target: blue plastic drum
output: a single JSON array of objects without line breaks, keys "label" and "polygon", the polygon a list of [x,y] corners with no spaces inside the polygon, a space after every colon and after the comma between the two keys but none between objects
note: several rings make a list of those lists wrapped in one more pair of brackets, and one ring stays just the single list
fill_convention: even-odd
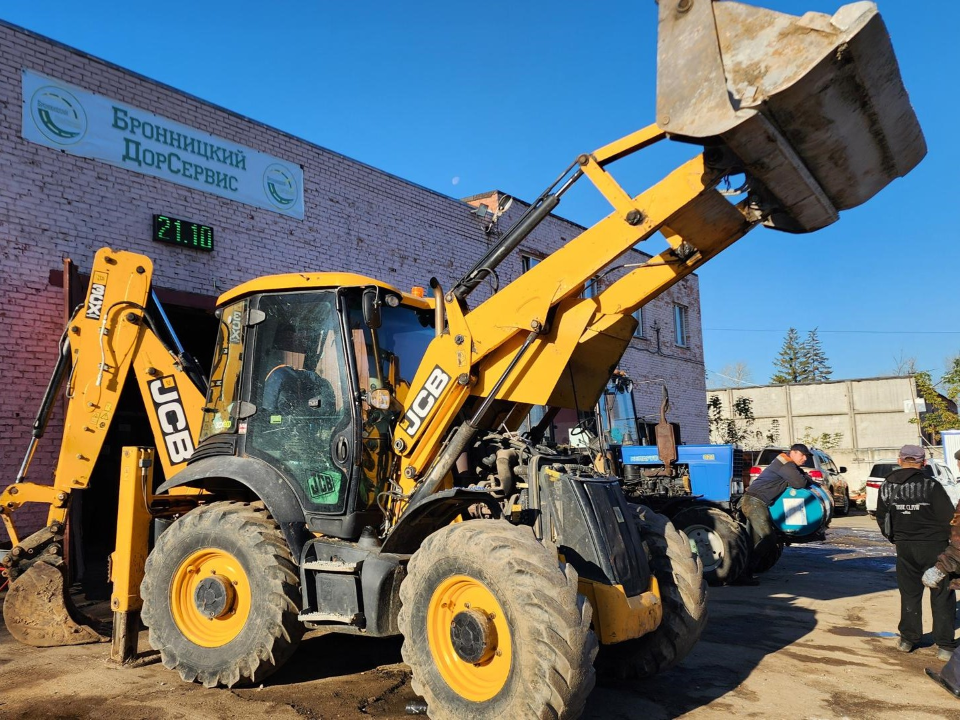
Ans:
[{"label": "blue plastic drum", "polygon": [[812,484],[802,489],[789,488],[770,506],[770,513],[774,526],[782,533],[791,538],[800,539],[814,536],[827,526],[832,516],[833,502],[826,490],[817,484]]}]

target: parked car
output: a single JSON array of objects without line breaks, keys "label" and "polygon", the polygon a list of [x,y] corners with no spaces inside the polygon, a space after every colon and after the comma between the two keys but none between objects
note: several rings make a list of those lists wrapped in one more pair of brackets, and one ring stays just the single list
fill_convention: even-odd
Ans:
[{"label": "parked car", "polygon": [[[878,460],[872,467],[866,485],[866,510],[872,515],[876,513],[877,504],[880,488],[885,479],[890,473],[899,468],[896,458]],[[954,506],[960,501],[960,485],[949,466],[944,461],[937,459],[928,459],[924,468],[925,475],[936,479],[943,484]]]},{"label": "parked car", "polygon": [[[826,489],[834,500],[834,512],[838,515],[846,515],[850,508],[850,500],[849,489],[843,474],[848,470],[845,466],[837,466],[830,456],[825,452],[816,448],[811,448],[811,453],[803,467],[804,471],[816,482]],[[750,479],[751,483],[780,453],[787,453],[790,449],[781,447],[767,447],[762,450],[755,465],[750,470]]]}]

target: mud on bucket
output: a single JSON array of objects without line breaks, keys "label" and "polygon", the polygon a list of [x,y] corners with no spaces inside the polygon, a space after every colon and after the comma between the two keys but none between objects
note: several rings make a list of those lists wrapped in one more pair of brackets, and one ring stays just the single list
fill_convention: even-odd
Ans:
[{"label": "mud on bucket", "polygon": [[768,207],[766,225],[791,232],[811,232],[835,221],[840,211],[863,203],[896,178],[907,174],[927,153],[922,131],[903,84],[889,35],[874,2],[858,2],[843,6],[832,16],[812,12],[798,17],[725,0],[659,0],[657,124],[675,139],[728,146]]}]

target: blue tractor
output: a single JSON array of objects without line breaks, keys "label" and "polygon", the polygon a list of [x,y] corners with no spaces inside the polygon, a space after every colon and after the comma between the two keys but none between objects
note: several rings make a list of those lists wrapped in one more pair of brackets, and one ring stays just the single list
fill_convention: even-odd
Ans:
[{"label": "blue tractor", "polygon": [[[733,582],[746,572],[760,573],[774,567],[785,545],[821,539],[832,516],[833,499],[815,482],[803,489],[788,488],[769,510],[778,536],[774,552],[760,558],[752,551],[751,529],[739,509],[739,502],[744,490],[744,452],[735,445],[677,445],[678,429],[665,421],[668,402],[665,391],[658,425],[638,420],[630,381],[624,375],[615,375],[597,409],[598,432],[603,439],[608,466],[622,481],[625,494],[631,502],[637,502],[667,516],[679,530],[685,532],[703,564],[705,578],[714,586]],[[639,444],[649,439],[656,441],[657,445]]]}]

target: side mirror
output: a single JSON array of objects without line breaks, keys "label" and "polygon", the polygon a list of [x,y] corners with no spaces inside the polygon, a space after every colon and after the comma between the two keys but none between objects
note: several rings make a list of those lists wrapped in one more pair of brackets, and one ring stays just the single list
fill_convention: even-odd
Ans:
[{"label": "side mirror", "polygon": [[847,467],[845,466],[840,466],[839,469],[839,473],[841,474],[845,474],[847,471]]},{"label": "side mirror", "polygon": [[380,287],[374,287],[365,289],[362,296],[362,308],[364,320],[367,327],[371,329],[378,329],[381,325],[382,321],[381,314],[381,308]]}]

